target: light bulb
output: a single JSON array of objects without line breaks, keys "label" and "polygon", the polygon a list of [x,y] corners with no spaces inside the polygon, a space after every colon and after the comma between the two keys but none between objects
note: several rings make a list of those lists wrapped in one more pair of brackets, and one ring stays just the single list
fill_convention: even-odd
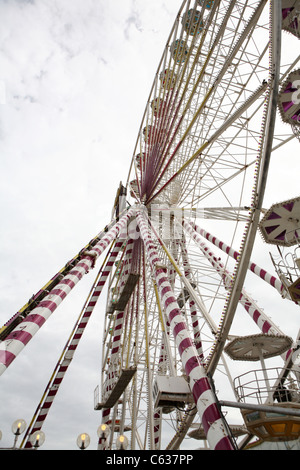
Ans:
[{"label": "light bulb", "polygon": [[126,436],[122,435],[120,435],[117,439],[116,443],[117,449],[122,450],[126,450],[128,445],[128,440]]},{"label": "light bulb", "polygon": [[12,430],[13,434],[18,435],[22,434],[25,430],[26,426],[26,422],[22,419],[18,419],[20,420],[15,421],[12,426]]},{"label": "light bulb", "polygon": [[42,446],[45,441],[45,435],[43,431],[39,430],[32,434],[30,438],[30,442],[35,449],[36,447],[36,449]]},{"label": "light bulb", "polygon": [[90,442],[90,438],[89,434],[85,433],[83,433],[79,435],[77,439],[77,443],[78,447],[82,450],[84,450],[89,446]]}]

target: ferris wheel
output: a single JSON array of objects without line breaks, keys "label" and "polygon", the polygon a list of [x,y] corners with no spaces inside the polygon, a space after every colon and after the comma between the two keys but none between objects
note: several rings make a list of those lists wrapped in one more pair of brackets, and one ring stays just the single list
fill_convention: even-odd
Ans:
[{"label": "ferris wheel", "polygon": [[[139,130],[127,178],[118,188],[111,221],[13,317],[0,330],[0,372],[4,372],[83,276],[96,265],[99,257],[106,253],[82,310],[55,368],[22,443],[22,447],[31,447],[32,437],[41,430],[99,297],[105,287],[107,291],[100,384],[95,389],[95,410],[99,410],[98,449],[128,448],[134,450],[180,449],[188,438],[197,449],[200,439],[214,450],[245,448],[254,437],[261,442],[293,441],[300,437],[300,404],[298,355],[299,331],[293,337],[285,332],[290,306],[298,306],[300,299],[300,196],[264,206],[264,196],[270,184],[277,186],[281,180],[269,182],[268,173],[273,153],[297,146],[300,133],[300,69],[299,64],[300,0],[183,0],[158,66]],[[247,292],[248,281],[274,297],[279,316],[273,321],[260,303]],[[275,250],[271,255],[272,273],[251,258],[259,239],[263,240],[266,251]],[[240,422],[231,422],[231,410],[239,414]],[[266,365],[272,357],[272,368]]]}]

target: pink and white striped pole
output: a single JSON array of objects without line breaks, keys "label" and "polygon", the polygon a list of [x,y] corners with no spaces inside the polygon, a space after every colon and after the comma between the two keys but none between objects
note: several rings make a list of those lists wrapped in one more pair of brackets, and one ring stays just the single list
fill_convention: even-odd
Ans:
[{"label": "pink and white striped pole", "polygon": [[[230,256],[236,260],[238,260],[240,255],[238,252],[213,235],[208,232],[195,224],[191,222],[188,222],[193,229],[204,238],[212,243]],[[249,270],[251,271],[269,284],[276,289],[282,296],[284,291],[284,287],[280,280],[266,271],[260,267],[254,262],[250,261],[249,266]]]},{"label": "pink and white striped pole", "polygon": [[26,442],[25,448],[31,448],[30,437],[33,433],[40,430],[44,424],[54,400],[58,392],[62,382],[73,358],[75,352],[82,337],[89,320],[93,312],[106,281],[107,280],[119,252],[123,242],[120,241],[115,243],[105,267],[101,272],[100,278],[95,283],[90,296],[76,324],[59,360],[52,376],[47,386],[42,399],[36,411],[32,425],[28,428],[25,436],[22,442]]},{"label": "pink and white striped pole", "polygon": [[137,212],[137,221],[146,250],[148,259],[153,271],[156,281],[161,302],[165,310],[170,322],[170,328],[174,335],[175,341],[186,373],[190,381],[190,386],[192,391],[199,415],[211,449],[216,450],[234,450],[234,446],[228,432],[222,416],[220,412],[214,395],[204,369],[200,362],[198,354],[194,346],[184,319],[182,315],[164,269],[159,267],[160,259],[151,238],[144,214],[139,209]]},{"label": "pink and white striped pole", "polygon": [[[247,293],[244,289],[242,289],[239,301],[264,335],[265,334],[284,336],[284,334],[271,320],[265,313]],[[201,239],[198,233],[193,228],[191,224],[184,222],[183,225],[190,234],[211,264],[221,276],[225,286],[229,287],[231,282],[232,276],[225,268],[224,266],[214,254]],[[294,351],[298,349],[297,341],[292,348],[282,354],[281,353],[281,358],[287,363]]]},{"label": "pink and white striped pole", "polygon": [[[190,299],[189,303],[190,307],[190,312],[194,334],[195,345],[202,363],[204,360],[204,356],[201,338],[200,326],[199,325],[196,305],[194,300]],[[185,270],[185,275],[190,282],[192,282],[191,269],[188,257],[185,240],[181,244],[181,248],[183,261],[183,265]]]},{"label": "pink and white striped pole", "polygon": [[[257,306],[253,299],[242,289],[239,301],[244,307],[247,312],[263,333],[267,334],[284,335],[275,324],[273,324],[264,311]],[[221,277],[225,286],[230,287],[232,276],[230,272],[226,270],[224,266],[219,259],[203,241],[199,235],[192,226],[192,225],[183,221],[183,226],[189,233],[213,267],[214,267]]]},{"label": "pink and white striped pole", "polygon": [[[271,320],[265,313],[247,293],[244,289],[242,289],[239,301],[243,306],[249,315],[256,324],[263,334],[269,334],[283,336],[284,334]],[[224,285],[229,287],[231,283],[232,275],[226,270],[224,266],[214,254],[201,239],[191,225],[184,222],[184,226],[194,239],[203,253],[222,278]],[[292,348],[280,355],[284,361],[288,361],[290,356],[294,349]]]},{"label": "pink and white striped pole", "polygon": [[121,231],[125,229],[128,221],[134,212],[131,208],[107,233],[90,251],[84,253],[82,259],[59,283],[31,312],[6,338],[0,345],[0,375],[2,375],[9,366],[51,315],[75,286],[90,269],[94,265],[95,261],[103,252],[112,241],[117,238]]}]

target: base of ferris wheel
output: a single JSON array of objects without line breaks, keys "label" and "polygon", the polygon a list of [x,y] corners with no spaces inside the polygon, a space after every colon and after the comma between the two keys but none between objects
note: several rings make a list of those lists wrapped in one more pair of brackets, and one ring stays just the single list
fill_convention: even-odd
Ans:
[{"label": "base of ferris wheel", "polygon": [[[293,341],[289,336],[266,334],[265,333],[240,337],[230,337],[230,341],[225,348],[225,352],[233,361],[259,361],[261,368],[250,370],[234,379],[234,386],[236,401],[226,401],[215,398],[225,417],[227,408],[235,408],[240,410],[244,421],[244,425],[227,425],[233,439],[242,438],[239,449],[249,449],[261,445],[266,447],[281,443],[292,448],[294,443],[299,442],[300,434],[300,408],[299,367],[293,368],[295,358],[286,361],[284,367],[266,368],[265,360],[292,351],[298,356],[298,347],[292,349]],[[300,302],[300,198],[295,198],[272,206],[264,215],[260,223],[259,229],[266,243],[277,245],[280,254],[279,261],[272,258],[276,271],[286,290],[286,296],[296,303]],[[163,414],[167,415],[176,409],[194,406],[194,399],[188,382],[185,376],[170,377],[158,375],[152,388],[154,409],[160,408]],[[94,398],[94,410],[101,410],[111,408],[121,402],[120,398],[136,372],[136,367],[122,370],[110,394],[103,403],[99,401],[99,387],[96,388]],[[189,428],[188,437],[206,442],[206,434],[201,424],[193,423]],[[110,305],[111,315],[118,309],[118,302],[114,306]],[[118,301],[124,309],[124,292]],[[294,252],[285,254],[284,249],[294,247]],[[132,427],[124,425],[123,432],[132,431]],[[117,421],[114,425],[116,432],[121,428]],[[131,295],[127,288],[125,304]],[[259,438],[254,442],[250,443],[254,438]]]}]

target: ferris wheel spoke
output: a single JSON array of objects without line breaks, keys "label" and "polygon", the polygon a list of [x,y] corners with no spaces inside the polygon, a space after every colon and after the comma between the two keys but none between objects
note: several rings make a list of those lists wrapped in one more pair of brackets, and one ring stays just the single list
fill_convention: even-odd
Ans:
[{"label": "ferris wheel spoke", "polygon": [[[229,246],[215,236],[211,234],[204,229],[189,221],[189,224],[196,232],[219,248],[227,254],[236,260],[238,260],[240,256],[240,253]],[[255,274],[277,290],[280,295],[283,295],[283,291],[285,290],[284,286],[280,280],[273,275],[269,273],[264,269],[257,265],[257,264],[250,260],[248,268],[250,270]]]},{"label": "ferris wheel spoke", "polygon": [[[224,62],[222,68],[218,72],[218,74],[211,86],[207,88],[202,102],[195,111],[183,134],[180,138],[166,164],[162,174],[164,174],[168,168],[171,173],[168,182],[164,184],[163,189],[176,177],[207,147],[208,143],[204,143],[192,157],[179,168],[178,167],[171,170],[170,166],[181,147],[190,134],[191,131],[202,112],[208,101],[215,101],[218,103],[223,100],[224,96],[228,96],[226,89],[221,91],[223,78],[227,71],[227,67],[231,67],[233,59],[237,54],[242,44],[248,36],[253,24],[259,17],[262,11],[265,2],[261,2],[256,11],[250,19],[248,24],[244,29],[228,57]],[[223,132],[225,132],[226,128],[232,124],[229,120],[228,122],[224,124],[224,128],[218,126],[219,128],[214,137],[216,138]],[[155,198],[158,194],[156,191],[154,195],[150,196],[149,202]],[[216,122],[220,119],[220,115],[216,121],[212,113],[211,120]],[[232,114],[233,111],[228,109],[228,115]],[[220,92],[221,100],[217,95],[220,88]],[[155,186],[157,187],[159,181],[162,177],[161,175]],[[233,102],[231,106],[237,106]],[[226,20],[225,22],[224,28],[226,28]],[[201,78],[201,74],[198,79],[199,81]],[[234,101],[237,102],[237,96]],[[162,191],[162,187],[159,191],[159,193]],[[250,76],[253,75],[251,71]],[[243,102],[246,101],[244,97]],[[243,94],[245,91],[243,88]]]},{"label": "ferris wheel spoke", "polygon": [[[194,397],[201,419],[206,420],[205,415],[205,408],[202,402],[199,398],[204,392],[207,396],[208,402],[208,408],[212,407],[215,414],[215,400],[208,383],[205,379],[205,374],[203,369],[197,359],[197,353],[194,349],[179,308],[169,283],[166,277],[164,270],[161,266],[160,259],[157,252],[154,247],[148,232],[148,227],[142,213],[138,213],[137,219],[150,263],[154,272],[161,300],[168,315],[170,323],[170,327],[172,331],[187,374],[189,375],[193,384]],[[232,444],[228,435],[226,435],[221,416],[217,413],[215,420],[214,427],[220,426],[220,431],[219,438],[215,428],[212,447],[228,448],[232,448]],[[208,422],[203,425],[207,426]]]},{"label": "ferris wheel spoke", "polygon": [[[241,291],[240,302],[247,311],[251,317],[259,327],[262,331],[264,333],[279,335],[283,334],[277,326],[271,322],[271,321],[262,310],[256,304],[245,291],[243,288]],[[193,236],[205,257],[206,257],[222,278],[225,288],[229,288],[232,281],[232,274],[225,267],[223,263],[221,263],[220,258],[216,256],[202,240],[197,235],[195,231]],[[235,257],[236,252],[232,253]],[[185,226],[189,228],[187,224]]]},{"label": "ferris wheel spoke", "polygon": [[[201,157],[201,163],[205,162],[210,153],[207,147],[211,147],[220,137],[223,134],[235,123],[237,123],[241,116],[261,97],[268,87],[268,83],[263,83],[234,114],[230,116],[226,122],[222,125],[219,128],[195,153],[184,163],[182,167],[178,169],[148,201],[150,203],[176,179],[183,171],[190,172],[190,166],[197,158]],[[218,155],[212,162],[209,167],[213,168],[223,155],[218,152]],[[227,144],[226,142],[226,147],[230,146],[234,140],[233,136]],[[234,168],[236,168],[236,162],[232,161],[230,164]],[[249,163],[240,170],[242,171],[247,168],[252,163]],[[201,175],[201,179],[205,179],[205,174]],[[245,127],[248,121],[245,120],[244,125]],[[239,174],[238,170],[235,174]],[[167,167],[163,170],[166,171]],[[160,178],[164,175],[162,174]]]},{"label": "ferris wheel spoke", "polygon": [[[178,131],[184,118],[189,110],[191,103],[197,91],[197,97],[199,95],[197,88],[203,76],[205,68],[205,64],[194,86],[188,98],[186,103],[184,103],[184,108],[179,118],[179,122],[176,123],[176,127],[172,137],[169,142],[165,153],[168,154],[168,153]],[[232,2],[228,9],[225,17],[223,21],[224,22],[223,27],[221,27],[219,31],[212,47],[208,55],[207,60],[208,61],[219,41],[223,33],[233,7],[233,2]],[[190,82],[192,75],[192,73],[196,63],[196,60],[193,60],[192,68],[186,81],[186,84],[182,92],[180,97],[179,106],[177,106],[177,112],[174,117],[175,118],[178,116],[179,108],[187,92],[187,88]],[[195,59],[200,55],[205,37],[208,30],[212,22],[208,20],[207,27],[206,27],[202,36],[200,44],[197,51]],[[178,150],[178,145],[183,145],[182,144],[185,138],[183,135],[181,142],[176,146],[176,151]],[[183,69],[182,76],[183,78],[185,69],[187,65],[187,61],[186,61]],[[170,158],[169,162],[174,158],[174,153]],[[179,88],[182,83],[182,77],[178,86]],[[215,10],[218,5],[214,5]],[[213,11],[210,16],[211,18],[213,15]],[[185,136],[188,132],[187,130]]]}]

